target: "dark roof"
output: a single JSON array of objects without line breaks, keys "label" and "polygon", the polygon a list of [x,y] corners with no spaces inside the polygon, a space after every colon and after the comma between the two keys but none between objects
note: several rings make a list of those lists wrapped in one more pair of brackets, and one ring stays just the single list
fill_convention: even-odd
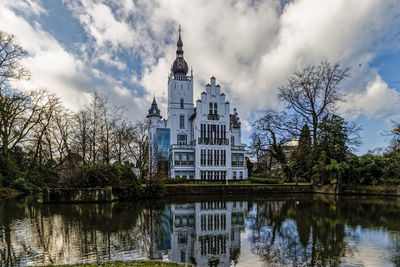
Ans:
[{"label": "dark roof", "polygon": [[231,124],[233,128],[240,128],[240,124],[241,124],[238,117],[234,114],[230,114],[230,124]]},{"label": "dark roof", "polygon": [[148,111],[148,113],[147,117],[160,117],[161,119],[160,111],[158,107],[154,96],[153,101],[151,107]]},{"label": "dark roof", "polygon": [[171,68],[171,72],[175,75],[185,75],[187,74],[189,69],[188,66],[188,65],[183,56],[184,52],[182,46],[183,48],[183,43],[181,37],[181,30],[179,26],[179,37],[177,43],[176,58]]}]

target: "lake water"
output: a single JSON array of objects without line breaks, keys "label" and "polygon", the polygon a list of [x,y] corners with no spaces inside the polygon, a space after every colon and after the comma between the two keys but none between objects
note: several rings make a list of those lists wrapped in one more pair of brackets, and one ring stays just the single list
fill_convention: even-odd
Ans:
[{"label": "lake water", "polygon": [[322,195],[296,195],[259,196],[255,197],[241,196],[226,198],[199,197],[186,199],[174,199],[163,201],[134,202],[99,204],[42,204],[25,201],[0,202],[0,266],[15,266],[74,263],[116,260],[147,259],[157,259],[191,263],[198,266],[394,266],[400,266],[400,200],[371,197],[338,197]]}]

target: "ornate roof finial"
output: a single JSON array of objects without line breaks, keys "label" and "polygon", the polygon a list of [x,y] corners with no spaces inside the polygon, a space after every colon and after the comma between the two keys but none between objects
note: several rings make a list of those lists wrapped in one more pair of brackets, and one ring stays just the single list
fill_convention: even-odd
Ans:
[{"label": "ornate roof finial", "polygon": [[176,58],[171,68],[171,70],[172,74],[176,75],[177,74],[182,75],[186,75],[188,72],[188,66],[183,56],[184,52],[182,48],[183,47],[183,43],[181,37],[181,27],[179,24],[179,37],[177,43]]},{"label": "ornate roof finial", "polygon": [[177,43],[177,52],[176,50],[177,56],[182,55],[183,55],[183,51],[182,46],[183,48],[183,43],[181,37],[181,25],[179,25],[179,37]]}]

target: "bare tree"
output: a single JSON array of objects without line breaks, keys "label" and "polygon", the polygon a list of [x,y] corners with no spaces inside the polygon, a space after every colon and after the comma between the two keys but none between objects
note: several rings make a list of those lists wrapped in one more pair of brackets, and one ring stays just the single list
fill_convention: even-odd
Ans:
[{"label": "bare tree", "polygon": [[100,133],[101,107],[100,102],[100,98],[96,93],[90,105],[87,107],[88,117],[88,141],[89,157],[88,162],[97,163],[98,157],[98,149],[97,151],[98,144],[98,140]]},{"label": "bare tree", "polygon": [[349,76],[350,68],[343,68],[338,64],[333,65],[327,61],[323,61],[318,65],[312,65],[306,66],[303,70],[295,72],[292,76],[288,78],[287,83],[279,88],[278,99],[285,103],[288,108],[304,118],[311,127],[313,138],[313,145],[317,144],[317,132],[319,124],[322,119],[326,114],[331,112],[334,107],[336,102],[341,99],[341,95],[338,92],[339,84]]},{"label": "bare tree", "polygon": [[35,165],[41,166],[46,158],[44,154],[46,152],[44,147],[47,145],[46,138],[50,131],[50,127],[54,120],[55,113],[61,106],[60,100],[53,94],[50,94],[44,90],[39,91],[41,102],[41,106],[40,110],[41,114],[40,119],[35,128],[33,128],[31,139],[32,145],[33,154],[30,165],[28,171],[28,177],[29,177]]},{"label": "bare tree", "polygon": [[98,148],[101,153],[102,161],[108,165],[114,158],[115,152],[114,150],[117,139],[118,138],[116,132],[119,124],[123,121],[124,113],[125,109],[121,106],[115,105],[110,105],[106,96],[101,96],[103,97],[98,97],[98,101],[100,108],[100,126],[99,146]]},{"label": "bare tree", "polygon": [[148,168],[149,149],[148,134],[148,122],[144,121],[139,122],[135,123],[132,129],[131,134],[131,140],[127,148],[127,153],[133,160],[136,168],[138,168],[143,177],[146,172]]},{"label": "bare tree", "polygon": [[45,101],[45,95],[44,91],[33,91],[29,93],[26,93],[14,90],[5,89],[1,91],[0,98],[0,131],[2,150],[3,155],[8,155],[10,149],[13,149],[17,146],[26,141],[29,133],[40,123],[43,118],[45,110],[43,106],[43,101]]},{"label": "bare tree", "polygon": [[129,147],[133,141],[134,139],[134,126],[129,123],[125,121],[121,121],[116,127],[114,133],[115,137],[113,142],[116,160],[121,165],[124,161],[128,160],[129,156],[127,152],[127,149],[129,152]]},{"label": "bare tree", "polygon": [[73,119],[74,123],[73,138],[73,142],[72,146],[73,146],[75,151],[81,156],[83,164],[87,164],[90,160],[89,137],[89,127],[90,121],[89,123],[90,113],[86,110],[82,110],[73,115]]},{"label": "bare tree", "polygon": [[[59,162],[62,162],[65,157],[71,152],[71,144],[73,136],[73,128],[74,126],[71,112],[62,107],[56,110],[54,117],[53,123],[51,127],[50,133],[46,136],[46,140],[51,150],[54,146],[58,153],[58,157],[57,158]],[[52,151],[50,151],[51,159],[54,157]]]},{"label": "bare tree", "polygon": [[18,80],[26,78],[29,78],[30,74],[20,63],[20,61],[27,53],[21,46],[16,43],[15,36],[4,32],[0,31],[0,91],[4,88],[6,83],[11,79]]},{"label": "bare tree", "polygon": [[[278,112],[268,109],[267,108],[261,118],[260,118],[254,123],[251,136],[253,149],[257,154],[258,160],[262,158],[268,161],[275,160],[280,164],[280,168],[284,171],[286,175],[290,178],[291,174],[288,163],[287,152],[285,146],[290,140],[298,136],[300,132],[299,126],[301,123],[297,116],[290,116],[284,112]],[[271,161],[270,163],[269,170],[271,167]]]},{"label": "bare tree", "polygon": [[391,142],[390,149],[393,151],[400,151],[400,121],[392,121],[393,125],[393,129],[391,133]]}]

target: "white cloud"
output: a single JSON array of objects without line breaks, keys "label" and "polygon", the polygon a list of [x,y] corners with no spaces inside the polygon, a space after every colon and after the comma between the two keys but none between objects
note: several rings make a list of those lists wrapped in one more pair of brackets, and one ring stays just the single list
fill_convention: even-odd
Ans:
[{"label": "white cloud", "polygon": [[[65,106],[75,111],[82,108],[90,100],[92,92],[102,93],[110,96],[110,101],[126,106],[131,114],[139,114],[144,115],[144,108],[147,103],[139,98],[132,96],[132,91],[123,86],[119,81],[97,69],[93,68],[84,56],[80,59],[75,55],[65,50],[63,46],[51,35],[42,29],[38,23],[29,23],[11,9],[0,3],[0,30],[10,33],[15,34],[18,43],[28,51],[28,55],[23,61],[24,66],[31,71],[31,80],[15,82],[15,86],[26,89],[45,88],[54,93],[62,100]],[[133,121],[138,118],[132,116]]]},{"label": "white cloud", "polygon": [[83,64],[72,55],[64,50],[58,42],[50,35],[42,30],[39,25],[31,25],[26,21],[15,14],[12,10],[5,8],[0,8],[0,25],[7,25],[7,27],[0,27],[0,30],[11,33],[15,35],[18,43],[28,51],[28,57],[24,59],[24,66],[31,71],[32,77],[30,81],[23,81],[18,83],[18,86],[30,89],[44,87],[53,92],[64,101],[65,105],[76,110],[79,104],[83,104],[81,91],[85,91],[78,87],[79,84],[83,85],[88,82],[83,73]]},{"label": "white cloud", "polygon": [[[379,92],[381,99],[393,100],[395,91],[382,85],[384,81],[378,79],[374,70],[368,66],[381,49],[387,49],[398,31],[400,8],[396,0],[324,0],[294,0],[282,7],[279,0],[251,1],[233,1],[229,0],[209,1],[194,0],[189,3],[184,0],[123,0],[63,0],[89,36],[89,41],[82,45],[82,57],[68,53],[59,43],[37,25],[25,25],[22,19],[12,31],[18,32],[21,40],[26,36],[24,43],[34,51],[38,50],[29,65],[37,79],[52,86],[60,85],[59,93],[64,94],[85,92],[97,90],[112,94],[112,97],[131,107],[136,117],[143,115],[154,94],[166,113],[167,76],[175,54],[178,24],[182,25],[185,56],[189,66],[193,66],[195,78],[195,101],[203,89],[201,84],[206,83],[213,74],[232,104],[239,109],[241,118],[245,121],[254,110],[276,104],[276,89],[294,71],[308,64],[318,63],[323,59],[353,67],[352,77],[344,89],[350,94],[346,106],[355,117],[361,114],[373,116],[394,108],[397,103],[389,101],[384,105],[376,103],[373,109],[362,109],[362,104],[369,103],[370,95]],[[129,67],[124,56],[139,55],[144,71],[126,78],[130,85],[122,85],[118,79],[92,67],[98,61],[125,71]],[[90,78],[82,78],[88,73],[105,82],[103,87],[92,86]],[[138,84],[144,88],[145,94],[142,98],[135,97]],[[1,15],[13,14],[6,6]],[[0,25],[7,25],[5,19],[0,15]],[[44,58],[44,64],[40,64],[39,56]],[[23,3],[40,3],[30,0]],[[128,89],[133,92],[128,98]]]},{"label": "white cloud", "polygon": [[19,1],[13,0],[2,0],[4,6],[8,8],[12,8],[19,11],[24,13],[27,15],[39,15],[47,12],[45,10],[41,5],[40,0],[17,0]]},{"label": "white cloud", "polygon": [[[182,24],[185,55],[189,65],[193,67],[197,86],[201,82],[207,83],[210,76],[215,76],[234,106],[239,106],[242,117],[247,118],[252,110],[276,104],[276,89],[294,71],[308,64],[315,64],[323,60],[342,63],[352,67],[362,64],[364,71],[354,68],[352,73],[351,86],[346,88],[350,93],[354,90],[360,91],[367,82],[376,79],[368,65],[383,46],[379,40],[391,40],[397,31],[392,23],[400,12],[400,8],[395,0],[389,1],[369,0],[365,1],[351,0],[299,0],[290,2],[282,8],[278,0],[256,1],[251,4],[241,1],[192,1],[189,5],[185,0],[145,1],[137,1],[129,7],[115,1],[110,1],[115,10],[108,9],[106,24],[110,29],[123,25],[116,34],[106,30],[101,31],[97,21],[104,21],[102,12],[94,12],[104,4],[100,1],[90,4],[85,0],[80,1],[73,0],[73,10],[78,16],[88,32],[95,40],[92,45],[100,51],[106,42],[115,47],[124,47],[140,54],[144,68],[142,76],[130,79],[138,82],[147,91],[146,98],[149,102],[154,94],[161,95],[162,103],[167,89],[165,79],[174,58],[175,43],[177,38],[177,24]],[[196,86],[195,91],[195,99],[204,88]],[[84,8],[77,11],[80,2]],[[130,23],[129,18],[134,18]]]},{"label": "white cloud", "polygon": [[381,76],[377,74],[375,80],[371,81],[367,84],[366,89],[359,93],[349,93],[346,98],[344,103],[343,101],[339,106],[339,110],[342,115],[346,118],[353,119],[357,117],[362,114],[368,117],[382,117],[382,116],[392,112],[400,112],[400,93],[394,89],[390,88],[386,82],[382,80]]}]

